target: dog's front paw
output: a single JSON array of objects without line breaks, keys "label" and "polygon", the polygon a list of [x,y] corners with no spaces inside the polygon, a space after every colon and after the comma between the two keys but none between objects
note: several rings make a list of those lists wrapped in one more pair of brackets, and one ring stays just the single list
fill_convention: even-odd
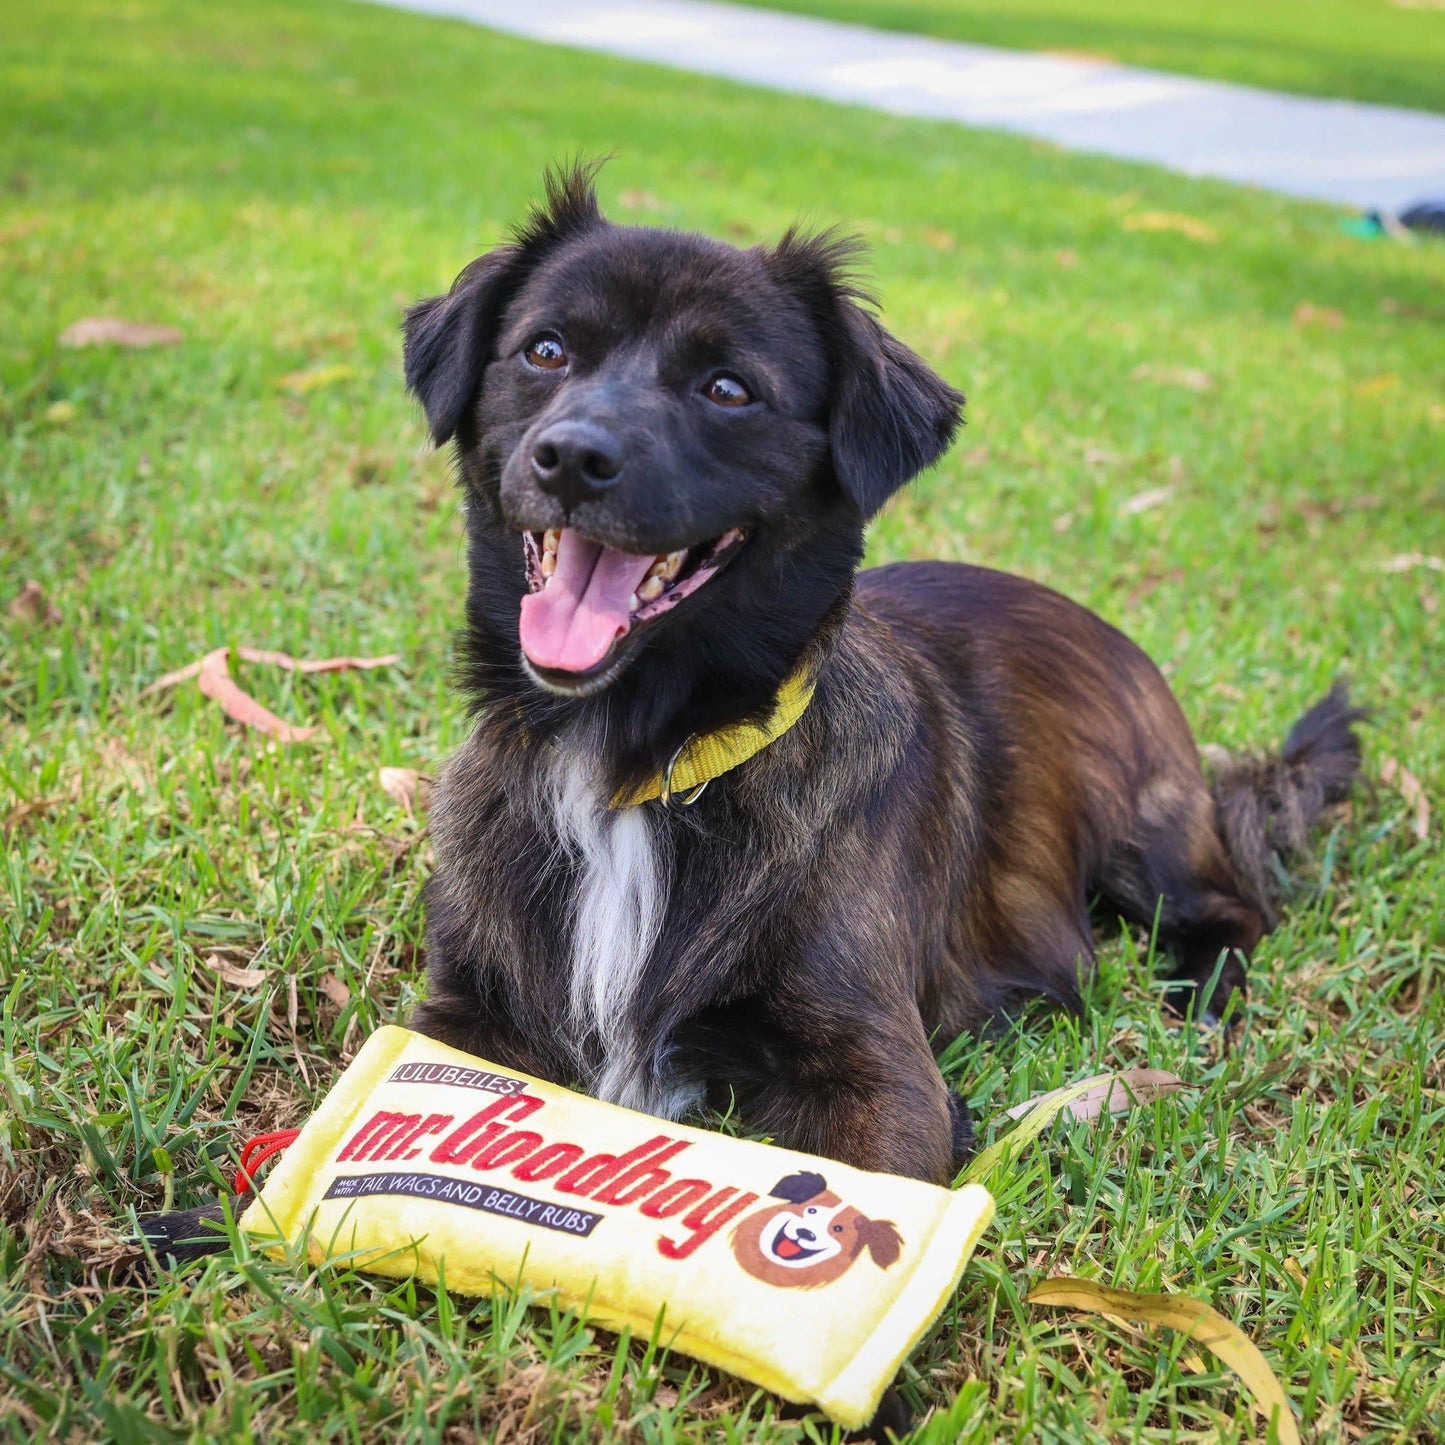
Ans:
[{"label": "dog's front paw", "polygon": [[976,1151],[976,1142],[970,1109],[962,1097],[950,1090],[948,1098],[951,1132],[952,1168],[955,1175],[970,1161]]}]

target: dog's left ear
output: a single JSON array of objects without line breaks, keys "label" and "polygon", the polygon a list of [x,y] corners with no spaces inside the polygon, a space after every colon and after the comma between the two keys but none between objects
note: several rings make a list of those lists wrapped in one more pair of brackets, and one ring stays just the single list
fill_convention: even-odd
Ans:
[{"label": "dog's left ear", "polygon": [[455,434],[466,409],[478,393],[514,271],[522,259],[519,246],[504,245],[470,263],[446,294],[421,301],[407,310],[404,326],[404,372],[407,386],[422,403],[434,441],[440,446]]},{"label": "dog's left ear", "polygon": [[830,421],[830,441],[835,474],[843,491],[855,502],[865,519],[872,517],[894,493],[948,450],[960,422],[964,396],[940,378],[920,357],[886,331],[874,317],[854,301],[842,301],[843,331],[841,355],[837,358]]},{"label": "dog's left ear", "polygon": [[544,176],[545,197],[515,231],[513,240],[474,260],[462,271],[447,294],[423,300],[407,310],[404,326],[404,370],[407,387],[421,400],[434,441],[441,446],[459,430],[466,412],[479,393],[506,305],[532,269],[552,250],[569,239],[605,224],[599,210],[594,185],[601,162],[580,160],[548,169]]},{"label": "dog's left ear", "polygon": [[858,1220],[856,1254],[866,1247],[877,1265],[886,1269],[897,1261],[901,1253],[902,1238],[892,1221],[870,1219],[863,1217]]}]

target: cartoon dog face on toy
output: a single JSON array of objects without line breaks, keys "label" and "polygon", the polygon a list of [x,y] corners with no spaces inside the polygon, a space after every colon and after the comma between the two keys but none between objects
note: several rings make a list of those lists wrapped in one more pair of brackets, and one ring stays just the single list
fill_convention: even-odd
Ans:
[{"label": "cartoon dog face on toy", "polygon": [[845,1273],[866,1248],[875,1264],[886,1269],[898,1260],[902,1241],[892,1221],[871,1219],[827,1189],[826,1180],[818,1173],[804,1172],[782,1178],[771,1192],[772,1197],[785,1203],[759,1209],[740,1221],[732,1236],[734,1254],[745,1271],[762,1281],[782,1287],[813,1287],[830,1282]]}]

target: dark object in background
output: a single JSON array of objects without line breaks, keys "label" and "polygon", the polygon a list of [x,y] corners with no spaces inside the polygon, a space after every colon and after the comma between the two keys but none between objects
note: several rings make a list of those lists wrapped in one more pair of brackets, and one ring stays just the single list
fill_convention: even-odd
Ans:
[{"label": "dark object in background", "polygon": [[1409,230],[1414,231],[1445,235],[1445,198],[1418,202],[1398,214],[1398,221]]},{"label": "dark object in background", "polygon": [[1371,211],[1357,217],[1346,218],[1341,224],[1343,229],[1352,234],[1368,239],[1389,236],[1399,239],[1409,239],[1415,234],[1445,235],[1445,199],[1419,201],[1399,212]]}]

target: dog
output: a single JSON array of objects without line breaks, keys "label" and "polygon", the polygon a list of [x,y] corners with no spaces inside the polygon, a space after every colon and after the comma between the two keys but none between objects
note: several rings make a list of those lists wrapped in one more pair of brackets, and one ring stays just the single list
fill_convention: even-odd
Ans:
[{"label": "dog", "polygon": [[[509,241],[469,264],[447,294],[419,302],[405,316],[404,372],[437,444],[453,443],[466,517],[469,581],[458,671],[476,723],[438,781],[431,822],[437,867],[426,885],[428,994],[412,1027],[469,1053],[665,1117],[735,1104],[745,1124],[789,1147],[873,1170],[947,1183],[973,1146],[969,1110],[944,1082],[932,1051],[1033,994],[1076,1008],[1094,951],[1089,902],[1156,931],[1175,969],[1174,1002],[1215,1023],[1246,993],[1246,958],[1276,920],[1275,875],[1328,805],[1346,796],[1360,766],[1357,718],[1341,685],[1301,718],[1277,755],[1226,762],[1209,784],[1184,715],[1154,663],[1116,628],[1040,584],[975,566],[920,561],[859,572],[867,524],[892,495],[946,452],[960,423],[963,396],[885,329],[852,274],[857,249],[838,234],[790,231],[775,244],[742,249],[690,233],[615,225],[601,215],[589,168],[549,173],[545,197]],[[677,758],[740,735],[766,739],[674,791]]]},{"label": "dog", "polygon": [[782,1178],[770,1191],[773,1198],[784,1201],[788,1207],[769,1206],[749,1214],[735,1226],[732,1236],[733,1254],[745,1271],[768,1284],[790,1288],[811,1288],[826,1284],[844,1275],[866,1249],[874,1264],[885,1271],[900,1258],[902,1239],[892,1221],[871,1219],[828,1189],[825,1178],[814,1172],[802,1172]]}]

